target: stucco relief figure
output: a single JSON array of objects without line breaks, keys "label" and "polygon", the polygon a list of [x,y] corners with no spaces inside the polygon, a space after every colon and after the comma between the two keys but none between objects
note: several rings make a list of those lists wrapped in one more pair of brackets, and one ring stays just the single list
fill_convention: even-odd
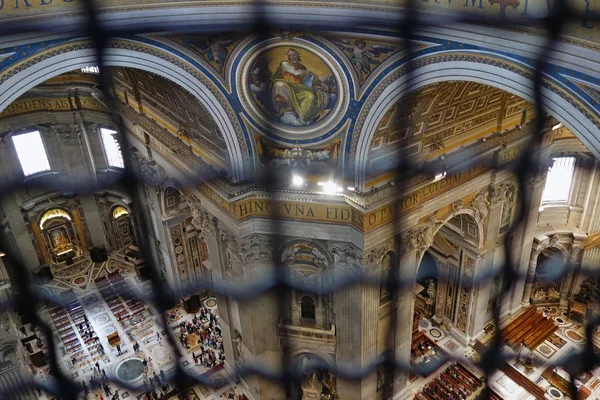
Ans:
[{"label": "stucco relief figure", "polygon": [[244,348],[242,338],[241,336],[236,337],[238,338],[233,339],[234,344],[235,342],[235,347],[237,355],[237,360],[242,363],[245,361],[244,354]]},{"label": "stucco relief figure", "polygon": [[439,229],[443,226],[444,222],[442,221],[438,221],[435,214],[427,218],[426,225],[422,231],[420,247],[420,251],[424,251],[428,249],[433,243],[435,235]]},{"label": "stucco relief figure", "polygon": [[487,188],[479,192],[475,195],[471,202],[471,206],[475,209],[477,218],[480,220],[484,220],[487,216],[489,207],[490,207],[490,203],[488,199],[488,192]]},{"label": "stucco relief figure", "polygon": [[328,67],[314,55],[307,51],[301,56],[307,58],[307,63],[303,65],[299,49],[289,47],[285,53],[285,59],[274,65],[273,61],[280,57],[281,46],[264,53],[252,66],[249,78],[249,88],[258,103],[282,124],[297,127],[307,126],[321,120],[335,104],[337,99],[337,84]]},{"label": "stucco relief figure", "polygon": [[427,290],[427,296],[431,299],[435,299],[436,295],[436,284],[434,280],[432,278],[430,281],[429,279]]},{"label": "stucco relief figure", "polygon": [[192,204],[190,204],[191,211],[192,217],[192,225],[197,229],[201,229],[202,227],[204,218],[203,217],[202,212],[199,207],[196,206]]}]

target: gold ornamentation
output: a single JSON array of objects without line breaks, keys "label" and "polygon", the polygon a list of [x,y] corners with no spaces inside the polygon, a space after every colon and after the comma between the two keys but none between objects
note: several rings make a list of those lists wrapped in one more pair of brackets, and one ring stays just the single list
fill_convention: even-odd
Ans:
[{"label": "gold ornamentation", "polygon": [[64,210],[60,209],[51,209],[42,215],[39,225],[42,230],[44,229],[44,226],[47,221],[51,219],[58,218],[64,218],[70,221],[72,220],[71,216]]},{"label": "gold ornamentation", "polygon": [[112,214],[113,219],[117,219],[122,216],[124,215],[128,215],[129,213],[129,212],[125,207],[121,206],[118,206],[113,209]]}]

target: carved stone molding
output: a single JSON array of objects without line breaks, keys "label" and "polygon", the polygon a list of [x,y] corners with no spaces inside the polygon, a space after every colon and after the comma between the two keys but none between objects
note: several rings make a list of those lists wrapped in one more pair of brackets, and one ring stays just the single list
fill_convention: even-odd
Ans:
[{"label": "carved stone molding", "polygon": [[365,259],[366,264],[369,268],[369,270],[379,270],[381,267],[381,262],[383,258],[388,252],[393,251],[389,245],[382,245],[384,246],[377,247],[372,249],[366,254]]},{"label": "carved stone molding", "polygon": [[131,153],[131,157],[133,162],[133,166],[136,171],[144,181],[145,183],[150,184],[156,187],[160,187],[167,179],[166,173],[162,167],[157,164],[154,160],[148,160],[142,155],[138,152],[132,149]]},{"label": "carved stone molding", "polygon": [[61,124],[59,125],[53,125],[52,129],[57,135],[62,143],[70,145],[75,145],[81,143],[81,131],[78,125],[72,124]]},{"label": "carved stone molding", "polygon": [[360,250],[351,244],[345,243],[329,243],[328,246],[330,253],[334,256],[336,263],[344,264],[349,265],[355,264],[360,265],[362,260],[362,256]]},{"label": "carved stone molding", "polygon": [[281,254],[281,261],[285,264],[296,259],[297,255],[301,252],[311,251],[310,252],[314,258],[313,261],[315,264],[319,264],[325,267],[329,264],[326,256],[317,246],[313,245],[309,242],[299,242],[297,243],[290,243],[284,250]]},{"label": "carved stone molding", "polygon": [[188,202],[191,212],[192,218],[191,222],[192,226],[206,234],[209,234],[214,237],[216,236],[216,226],[217,222],[216,218],[210,214],[201,207],[199,202]]},{"label": "carved stone molding", "polygon": [[460,200],[455,200],[451,205],[452,211],[454,215],[464,207],[464,201]]},{"label": "carved stone molding", "polygon": [[265,235],[253,234],[244,240],[239,247],[241,260],[244,264],[258,260],[267,261],[272,261],[274,249],[271,237]]},{"label": "carved stone molding", "polygon": [[542,169],[534,172],[530,172],[527,176],[526,181],[526,185],[531,188],[534,188],[540,186],[544,184],[547,176],[547,170]]},{"label": "carved stone molding", "polygon": [[575,245],[575,244],[571,247],[570,252],[570,257],[574,260],[578,260],[583,252],[584,248],[579,245]]},{"label": "carved stone molding", "polygon": [[408,231],[402,238],[402,249],[404,253],[409,253],[416,250],[419,256],[423,254],[433,243],[435,235],[445,222],[437,219],[435,212],[424,224]]},{"label": "carved stone molding", "polygon": [[509,198],[509,192],[512,190],[513,186],[509,184],[501,184],[497,185],[491,184],[489,187],[490,195],[490,199],[491,205],[495,205],[507,201]]}]

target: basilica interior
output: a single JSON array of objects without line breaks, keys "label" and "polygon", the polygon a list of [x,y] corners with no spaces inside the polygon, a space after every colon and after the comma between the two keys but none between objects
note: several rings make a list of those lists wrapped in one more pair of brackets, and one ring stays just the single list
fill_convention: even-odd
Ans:
[{"label": "basilica interior", "polygon": [[[311,400],[600,399],[600,369],[593,360],[600,348],[600,164],[600,38],[593,22],[598,1],[585,2],[583,22],[567,25],[543,72],[539,108],[535,102],[535,56],[541,48],[538,28],[498,28],[471,24],[423,28],[409,47],[394,30],[368,22],[388,20],[403,10],[383,1],[266,4],[284,21],[312,21],[314,30],[281,27],[260,35],[230,28],[248,19],[241,2],[212,4],[121,1],[101,3],[98,13],[109,26],[124,29],[153,21],[157,30],[110,38],[100,61],[90,38],[61,32],[5,35],[0,41],[0,307],[0,398],[29,400],[82,399]],[[25,0],[27,15],[7,0],[0,8],[0,21],[8,27],[35,27],[40,20],[68,26],[82,16],[70,2],[39,7]],[[487,5],[423,2],[423,13],[463,12],[502,19],[520,14],[544,15],[545,2],[491,2]],[[274,380],[265,372],[294,371],[296,379]],[[367,371],[350,377],[348,369]],[[173,30],[165,21],[182,24]]]}]

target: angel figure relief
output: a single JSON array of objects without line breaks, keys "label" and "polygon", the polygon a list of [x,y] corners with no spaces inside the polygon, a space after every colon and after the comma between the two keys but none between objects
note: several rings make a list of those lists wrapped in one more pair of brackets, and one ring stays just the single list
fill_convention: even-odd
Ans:
[{"label": "angel figure relief", "polygon": [[204,37],[200,38],[186,38],[185,43],[194,46],[195,50],[203,56],[221,72],[224,70],[227,57],[229,53],[228,47],[232,45],[235,41],[233,38],[225,39],[217,37],[215,38],[209,38]]},{"label": "angel figure relief", "polygon": [[346,51],[350,56],[350,61],[352,64],[359,77],[360,82],[363,82],[368,75],[372,72],[372,68],[380,64],[379,57],[383,54],[387,54],[396,48],[392,46],[379,44],[372,44],[368,45],[364,40],[358,39],[353,42],[345,39],[339,39],[334,41],[337,45]]}]

